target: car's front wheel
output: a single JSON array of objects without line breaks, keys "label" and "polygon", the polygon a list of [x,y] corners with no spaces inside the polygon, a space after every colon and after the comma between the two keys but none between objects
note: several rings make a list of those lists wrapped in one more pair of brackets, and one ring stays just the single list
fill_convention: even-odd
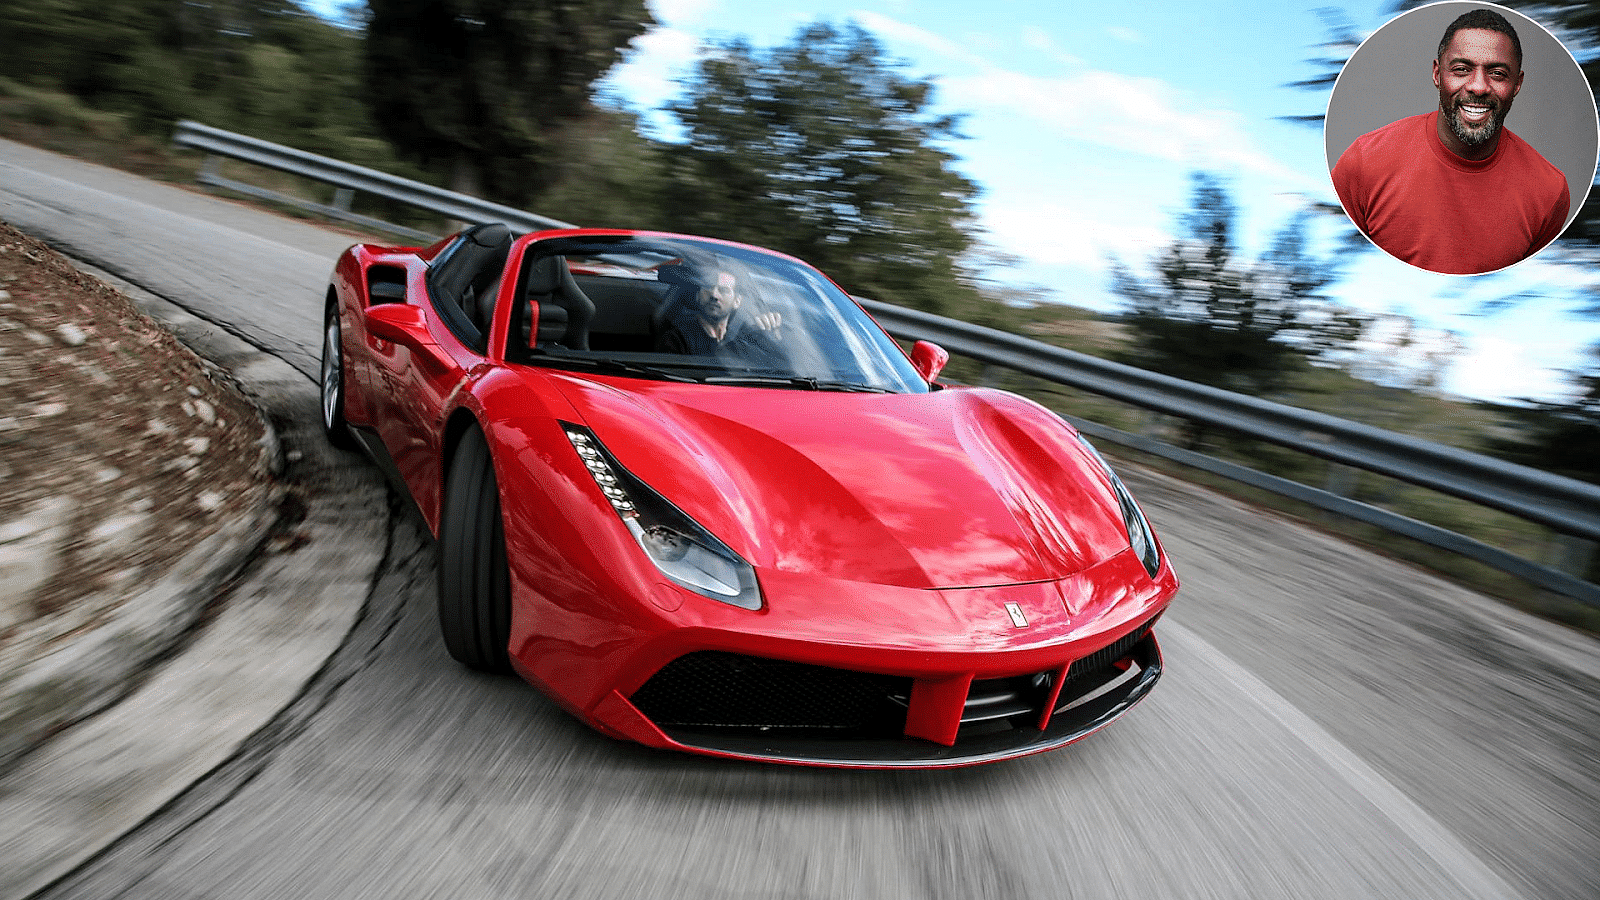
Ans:
[{"label": "car's front wheel", "polygon": [[472,669],[498,673],[510,672],[508,648],[510,619],[509,576],[499,495],[489,448],[483,433],[474,427],[463,437],[448,472],[439,529],[438,609],[441,631],[447,650],[454,659]]},{"label": "car's front wheel", "polygon": [[320,378],[322,421],[327,439],[334,445],[343,449],[353,449],[355,443],[348,429],[345,416],[344,364],[340,320],[337,304],[329,303],[326,309],[324,322]]}]

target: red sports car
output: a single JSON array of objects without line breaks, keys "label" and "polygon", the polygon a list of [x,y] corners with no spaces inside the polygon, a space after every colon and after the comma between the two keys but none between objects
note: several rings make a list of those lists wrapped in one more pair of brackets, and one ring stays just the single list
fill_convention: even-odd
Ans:
[{"label": "red sports car", "polygon": [[439,541],[438,614],[447,652],[472,669],[516,672],[592,727],[619,739],[725,757],[844,767],[940,767],[993,761],[1059,747],[1106,725],[1150,691],[1162,668],[1152,626],[1177,591],[1177,581],[1138,505],[1092,447],[1052,412],[1008,392],[937,384],[947,353],[922,341],[908,355],[839,287],[800,260],[750,246],[663,233],[555,230],[517,237],[493,223],[474,227],[425,249],[356,245],[338,260],[327,295],[321,383],[324,426],[334,443],[362,446],[409,494]]}]

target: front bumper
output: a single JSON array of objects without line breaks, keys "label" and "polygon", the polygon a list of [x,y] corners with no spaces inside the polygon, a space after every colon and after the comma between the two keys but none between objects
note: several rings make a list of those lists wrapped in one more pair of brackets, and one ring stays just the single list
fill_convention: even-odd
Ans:
[{"label": "front bumper", "polygon": [[1149,692],[1163,670],[1152,617],[1098,650],[1041,671],[999,678],[975,679],[971,673],[921,678],[854,671],[717,652],[687,654],[665,667],[627,698],[613,691],[594,711],[594,717],[616,732],[641,743],[723,757],[818,766],[862,768],[919,768],[968,766],[1047,751],[1081,739],[1121,716]]}]

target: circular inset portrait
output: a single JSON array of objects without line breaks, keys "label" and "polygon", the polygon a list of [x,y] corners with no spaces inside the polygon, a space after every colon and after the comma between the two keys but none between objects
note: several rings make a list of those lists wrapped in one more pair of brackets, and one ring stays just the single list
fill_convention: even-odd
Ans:
[{"label": "circular inset portrait", "polygon": [[1334,187],[1347,215],[1374,245],[1408,264],[1437,273],[1467,275],[1499,271],[1528,258],[1553,242],[1581,207],[1594,180],[1600,149],[1600,129],[1594,98],[1572,54],[1540,24],[1520,13],[1488,3],[1446,2],[1418,8],[1393,19],[1361,44],[1337,78],[1326,116],[1324,141]]}]

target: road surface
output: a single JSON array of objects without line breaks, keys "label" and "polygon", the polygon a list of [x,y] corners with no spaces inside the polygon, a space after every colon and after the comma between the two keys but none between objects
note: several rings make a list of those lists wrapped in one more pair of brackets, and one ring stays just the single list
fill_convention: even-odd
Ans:
[{"label": "road surface", "polygon": [[[1600,893],[1600,652],[1595,641],[1509,611],[1469,591],[1304,526],[1160,475],[1126,472],[1174,560],[1185,587],[1160,628],[1167,674],[1147,701],[1104,732],[1059,752],[970,770],[915,773],[836,772],[720,762],[617,743],[586,730],[526,684],[466,672],[447,658],[433,621],[434,550],[417,517],[402,504],[388,503],[387,554],[363,619],[304,697],[251,746],[103,855],[44,892],[50,898],[648,897],[653,898],[1595,898]],[[315,378],[321,300],[329,267],[348,235],[0,141],[0,218],[171,301]]]}]

